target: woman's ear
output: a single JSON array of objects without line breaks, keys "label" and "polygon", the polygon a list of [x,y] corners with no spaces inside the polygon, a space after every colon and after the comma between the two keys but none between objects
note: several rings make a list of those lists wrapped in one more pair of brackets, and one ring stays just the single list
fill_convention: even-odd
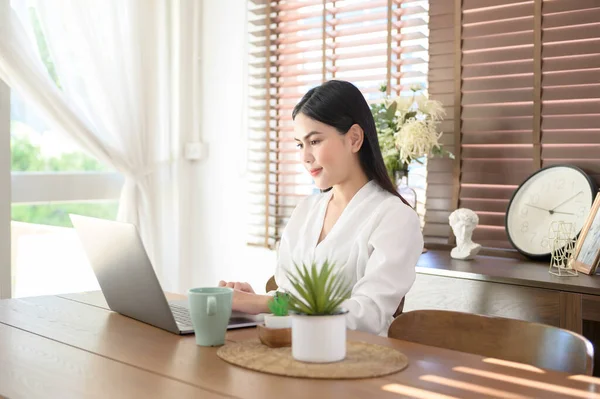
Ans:
[{"label": "woman's ear", "polygon": [[353,124],[347,133],[347,136],[350,141],[351,149],[353,153],[357,153],[362,146],[364,139],[364,132],[362,128],[357,124]]}]

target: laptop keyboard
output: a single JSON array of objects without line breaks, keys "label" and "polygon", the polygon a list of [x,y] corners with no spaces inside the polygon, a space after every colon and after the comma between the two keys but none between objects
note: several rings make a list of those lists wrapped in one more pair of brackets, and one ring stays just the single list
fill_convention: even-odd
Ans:
[{"label": "laptop keyboard", "polygon": [[[193,325],[191,319],[188,308],[184,306],[173,303],[169,303],[170,308],[177,323],[180,329],[185,330],[189,329],[193,329]],[[229,325],[255,325],[256,321],[252,318],[240,316],[234,316],[230,318]]]},{"label": "laptop keyboard", "polygon": [[192,327],[192,322],[190,316],[189,311],[186,307],[171,303],[169,305],[171,309],[176,322],[181,326],[186,327]]}]

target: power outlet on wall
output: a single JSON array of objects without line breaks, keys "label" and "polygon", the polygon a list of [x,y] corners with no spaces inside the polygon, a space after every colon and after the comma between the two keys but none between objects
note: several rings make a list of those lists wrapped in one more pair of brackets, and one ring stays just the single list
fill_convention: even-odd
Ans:
[{"label": "power outlet on wall", "polygon": [[185,144],[184,154],[186,159],[192,161],[199,161],[205,159],[208,155],[208,148],[207,144],[200,142],[191,142]]}]

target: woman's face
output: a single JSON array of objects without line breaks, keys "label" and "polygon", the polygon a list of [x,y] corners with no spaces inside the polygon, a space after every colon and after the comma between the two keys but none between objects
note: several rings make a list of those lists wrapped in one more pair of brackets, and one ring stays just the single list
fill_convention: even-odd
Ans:
[{"label": "woman's face", "polygon": [[341,134],[333,127],[314,120],[299,112],[294,121],[294,129],[296,142],[302,164],[311,175],[319,189],[327,189],[346,180],[357,158],[356,151],[353,151],[350,134]]}]

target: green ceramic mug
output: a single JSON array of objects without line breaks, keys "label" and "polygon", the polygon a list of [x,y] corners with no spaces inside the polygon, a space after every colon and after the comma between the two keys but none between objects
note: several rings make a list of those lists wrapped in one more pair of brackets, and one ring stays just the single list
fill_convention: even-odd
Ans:
[{"label": "green ceramic mug", "polygon": [[204,287],[202,288],[193,288],[188,291],[189,308],[197,345],[204,346],[215,346],[224,345],[227,328],[231,316],[233,292],[232,288],[218,287]]}]

